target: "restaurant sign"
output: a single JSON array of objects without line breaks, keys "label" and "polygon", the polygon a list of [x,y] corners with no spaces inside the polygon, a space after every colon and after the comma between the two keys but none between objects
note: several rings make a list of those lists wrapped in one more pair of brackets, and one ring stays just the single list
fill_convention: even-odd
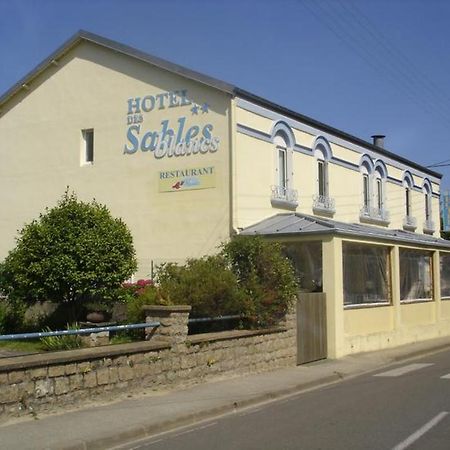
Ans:
[{"label": "restaurant sign", "polygon": [[203,189],[214,188],[216,185],[216,176],[215,169],[212,165],[207,167],[201,167],[193,168],[162,171],[159,172],[159,192],[172,192]]}]

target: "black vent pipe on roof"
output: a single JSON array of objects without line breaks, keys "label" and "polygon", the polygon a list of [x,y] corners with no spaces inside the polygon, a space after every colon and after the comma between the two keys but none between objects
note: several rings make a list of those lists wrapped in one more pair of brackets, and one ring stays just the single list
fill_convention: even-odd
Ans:
[{"label": "black vent pipe on roof", "polygon": [[371,136],[373,140],[373,145],[382,148],[384,148],[384,143],[385,135],[373,135]]}]

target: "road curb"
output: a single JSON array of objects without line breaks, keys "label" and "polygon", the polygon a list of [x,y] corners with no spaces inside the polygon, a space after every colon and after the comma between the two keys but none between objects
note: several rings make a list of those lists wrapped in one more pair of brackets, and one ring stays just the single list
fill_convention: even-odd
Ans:
[{"label": "road curb", "polygon": [[288,388],[255,396],[251,398],[240,401],[232,401],[222,406],[206,409],[200,412],[185,414],[173,419],[160,422],[156,424],[148,424],[142,423],[109,436],[87,440],[79,440],[68,443],[64,446],[59,445],[54,449],[63,450],[100,450],[123,444],[132,440],[137,440],[152,436],[154,434],[167,432],[180,427],[192,425],[198,422],[220,416],[228,413],[272,400],[276,400],[291,395],[339,381],[343,381],[346,377],[339,373],[333,373],[333,374]]},{"label": "road curb", "polygon": [[75,440],[52,448],[60,450],[99,450],[116,446],[132,441],[146,438],[156,434],[167,432],[181,427],[190,425],[249,407],[306,391],[366,374],[399,362],[424,356],[450,349],[450,341],[436,345],[431,348],[411,349],[413,350],[381,359],[379,363],[368,369],[362,369],[344,373],[336,371],[332,373],[307,382],[301,382],[291,387],[261,394],[256,394],[250,398],[236,401],[232,400],[223,405],[205,409],[196,413],[181,414],[177,417],[157,423],[141,423],[124,430],[113,433],[111,435],[87,440]]},{"label": "road curb", "polygon": [[392,358],[396,362],[400,362],[402,361],[419,357],[429,355],[450,349],[450,341],[435,346],[431,348],[413,350],[407,354],[403,355],[398,355]]}]

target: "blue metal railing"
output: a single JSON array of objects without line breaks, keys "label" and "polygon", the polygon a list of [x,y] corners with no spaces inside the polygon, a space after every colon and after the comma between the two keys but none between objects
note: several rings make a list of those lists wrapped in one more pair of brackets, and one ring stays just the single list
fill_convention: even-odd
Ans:
[{"label": "blue metal railing", "polygon": [[246,317],[242,315],[229,315],[227,316],[208,317],[202,318],[196,318],[188,319],[188,323],[194,323],[209,322],[225,320],[238,319],[243,319]]},{"label": "blue metal railing", "polygon": [[45,337],[54,336],[75,335],[79,335],[104,332],[107,331],[120,331],[132,329],[147,328],[155,328],[160,326],[160,322],[154,322],[150,323],[142,323],[134,324],[116,325],[88,328],[63,330],[43,332],[25,333],[21,333],[4,335],[0,335],[0,341],[28,339],[35,339]]}]

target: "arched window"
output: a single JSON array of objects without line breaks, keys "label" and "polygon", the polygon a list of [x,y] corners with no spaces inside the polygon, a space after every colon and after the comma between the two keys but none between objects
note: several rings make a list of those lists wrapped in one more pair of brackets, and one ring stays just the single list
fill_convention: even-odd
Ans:
[{"label": "arched window", "polygon": [[389,214],[386,208],[385,185],[387,177],[387,172],[385,164],[380,159],[374,163],[369,155],[363,155],[360,162],[360,172],[362,176],[362,205],[360,213],[360,220],[364,222],[373,223],[381,225],[389,225]]},{"label": "arched window", "polygon": [[416,219],[413,215],[412,208],[412,191],[414,184],[412,176],[409,171],[405,171],[403,178],[404,195],[405,209],[405,214],[403,222],[403,229],[411,231],[415,231],[417,226]]},{"label": "arched window", "polygon": [[317,154],[316,153],[317,169],[317,187],[318,195],[324,197],[328,197],[328,163],[325,159],[322,152],[320,150],[316,150]]},{"label": "arched window", "polygon": [[362,175],[362,200],[363,204],[361,213],[364,215],[370,216],[372,207],[372,185],[371,181],[374,169],[374,166],[371,158],[367,155],[363,155],[361,159],[360,166],[360,171]]},{"label": "arched window", "polygon": [[279,135],[275,136],[274,142],[276,147],[276,184],[284,190],[288,188],[287,156],[288,150],[288,145],[286,141],[280,133]]},{"label": "arched window", "polygon": [[426,178],[423,183],[423,187],[422,190],[424,194],[424,206],[425,220],[423,225],[423,229],[424,233],[428,233],[430,234],[434,233],[435,229],[435,225],[432,219],[432,187],[430,181]]},{"label": "arched window", "polygon": [[291,129],[286,123],[279,121],[273,127],[271,133],[272,140],[274,147],[274,183],[271,188],[272,191],[271,202],[273,206],[281,208],[294,209],[298,206],[298,193],[293,187],[293,148],[295,144],[295,140],[294,135]]},{"label": "arched window", "polygon": [[313,146],[314,161],[316,174],[316,194],[313,199],[313,212],[318,213],[333,214],[335,211],[334,199],[330,198],[329,187],[329,162],[332,156],[331,148],[327,140],[324,137],[320,136],[315,139]]},{"label": "arched window", "polygon": [[387,172],[385,164],[380,160],[375,161],[374,174],[374,178],[375,186],[374,190],[375,198],[375,206],[378,210],[378,213],[381,217],[386,209],[385,186],[387,176]]}]

